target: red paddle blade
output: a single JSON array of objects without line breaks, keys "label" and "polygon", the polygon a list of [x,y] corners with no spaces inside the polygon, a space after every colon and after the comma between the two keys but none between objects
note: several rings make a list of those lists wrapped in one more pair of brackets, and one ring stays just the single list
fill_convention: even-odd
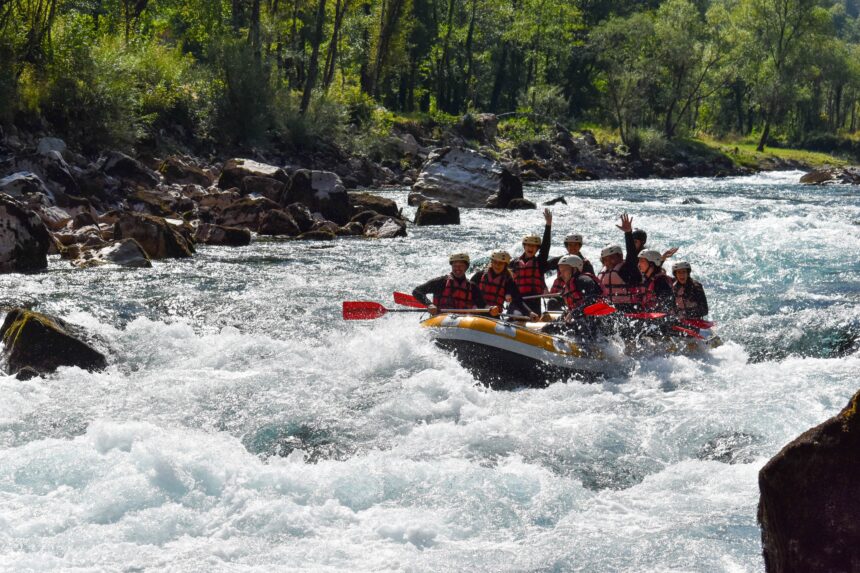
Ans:
[{"label": "red paddle blade", "polygon": [[343,301],[343,319],[348,320],[369,320],[378,318],[387,314],[387,309],[380,304],[375,302],[365,301]]},{"label": "red paddle blade", "polygon": [[702,329],[708,329],[714,326],[716,323],[699,319],[684,319],[680,322],[687,325]]},{"label": "red paddle blade", "polygon": [[395,303],[398,304],[415,308],[426,308],[426,305],[425,305],[419,301],[413,296],[406,293],[398,292],[393,293]]},{"label": "red paddle blade", "polygon": [[637,319],[657,319],[667,317],[666,313],[652,312],[644,312],[642,313],[626,313],[625,317]]},{"label": "red paddle blade", "polygon": [[687,336],[694,338],[701,339],[705,339],[700,334],[690,329],[687,329],[677,325],[673,325],[672,328],[674,330],[682,333]]},{"label": "red paddle blade", "polygon": [[588,316],[602,316],[614,313],[616,310],[615,308],[609,305],[604,302],[599,302],[586,307],[583,309],[583,313]]}]

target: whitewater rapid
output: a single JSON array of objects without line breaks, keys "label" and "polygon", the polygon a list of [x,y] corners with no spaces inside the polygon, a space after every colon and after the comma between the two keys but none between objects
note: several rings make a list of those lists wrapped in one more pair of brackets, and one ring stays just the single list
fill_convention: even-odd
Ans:
[{"label": "whitewater rapid", "polygon": [[[391,301],[391,295],[445,272],[448,252],[466,250],[481,265],[497,247],[517,252],[521,235],[542,229],[541,213],[464,210],[460,227],[409,227],[410,238],[387,241],[339,240],[332,243],[260,241],[244,248],[201,247],[193,260],[157,262],[152,270],[73,269],[55,257],[45,274],[0,276],[0,300],[26,302],[88,328],[110,349],[110,368],[94,375],[72,367],[26,383],[0,374],[0,571],[535,571],[762,571],[756,515],[758,469],[788,441],[839,411],[857,389],[860,370],[860,199],[853,187],[801,187],[799,171],[742,178],[548,184],[525,190],[538,203],[563,194],[569,204],[554,206],[554,255],[566,233],[585,234],[584,252],[595,262],[601,245],[621,239],[616,217],[627,211],[660,250],[676,245],[706,288],[724,345],[705,358],[659,357],[637,362],[634,371],[593,384],[563,383],[539,390],[497,392],[483,388],[448,354],[432,346],[412,316],[390,316],[367,323],[340,320],[341,300]],[[405,206],[405,190],[381,191]]]}]

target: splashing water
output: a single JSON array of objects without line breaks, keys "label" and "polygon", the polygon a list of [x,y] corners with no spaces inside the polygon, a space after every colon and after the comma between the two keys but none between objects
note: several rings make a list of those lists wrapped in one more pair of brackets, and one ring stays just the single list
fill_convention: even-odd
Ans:
[{"label": "splashing water", "polygon": [[[554,255],[568,231],[585,234],[585,254],[595,261],[601,245],[622,238],[615,226],[620,212],[629,212],[659,250],[676,245],[706,288],[725,345],[703,358],[655,357],[638,362],[634,370],[595,384],[556,384],[546,389],[496,392],[483,388],[450,356],[430,344],[413,317],[391,316],[373,322],[345,323],[339,317],[340,300],[383,300],[445,271],[449,251],[466,249],[481,266],[495,247],[517,252],[520,236],[543,227],[538,212],[463,211],[461,226],[411,228],[409,239],[323,243],[261,241],[243,249],[203,248],[193,260],[156,263],[152,270],[74,270],[54,259],[47,274],[0,276],[3,299],[37,301],[39,309],[81,324],[109,343],[112,366],[94,375],[72,368],[27,383],[0,375],[0,570],[146,571],[760,571],[762,564],[756,515],[758,470],[785,442],[837,412],[857,388],[860,338],[860,199],[851,187],[812,188],[796,185],[800,172],[742,178],[548,184],[526,190],[538,202],[563,194],[569,204],[554,206]],[[405,190],[382,192],[404,204]]]}]

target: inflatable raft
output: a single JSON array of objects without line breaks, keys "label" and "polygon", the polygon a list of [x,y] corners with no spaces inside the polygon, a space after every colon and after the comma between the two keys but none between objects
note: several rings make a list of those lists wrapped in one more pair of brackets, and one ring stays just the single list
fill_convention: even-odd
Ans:
[{"label": "inflatable raft", "polygon": [[573,379],[589,380],[629,371],[635,365],[635,358],[662,353],[700,353],[721,343],[718,337],[707,331],[701,331],[702,339],[662,335],[654,329],[640,328],[635,336],[590,337],[544,332],[552,322],[517,323],[484,316],[441,314],[422,321],[421,325],[429,330],[437,345],[454,353],[458,360],[480,381],[493,387],[516,387],[520,386],[543,387],[554,381]]}]

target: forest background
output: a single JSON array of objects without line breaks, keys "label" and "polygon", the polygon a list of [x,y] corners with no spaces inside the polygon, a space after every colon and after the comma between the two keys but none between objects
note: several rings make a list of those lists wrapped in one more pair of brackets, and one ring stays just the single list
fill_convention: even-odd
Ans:
[{"label": "forest background", "polygon": [[393,126],[406,123],[443,127],[484,111],[499,115],[499,134],[511,144],[538,139],[559,125],[572,129],[588,128],[632,154],[689,140],[749,147],[795,147],[836,153],[854,160],[860,156],[857,109],[860,98],[860,0],[297,0],[0,0],[0,125],[7,130],[52,132],[87,154],[110,147],[128,150],[176,148],[210,154],[247,147],[285,151],[335,145],[349,153],[378,154]]}]

